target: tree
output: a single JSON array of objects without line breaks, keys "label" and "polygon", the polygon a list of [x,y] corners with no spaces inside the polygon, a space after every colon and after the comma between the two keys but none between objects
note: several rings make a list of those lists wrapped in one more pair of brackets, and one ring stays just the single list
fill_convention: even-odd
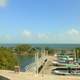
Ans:
[{"label": "tree", "polygon": [[32,45],[22,44],[17,46],[16,46],[15,50],[17,54],[23,54],[21,55],[28,54],[29,53],[32,47],[30,46]]},{"label": "tree", "polygon": [[49,55],[54,55],[54,49],[52,48],[46,47],[45,50],[47,50]]},{"label": "tree", "polygon": [[11,54],[12,51],[10,49],[6,48],[0,48],[0,69],[6,69],[13,70],[15,65],[18,65],[18,62],[16,57],[12,52]]},{"label": "tree", "polygon": [[29,55],[35,55],[36,51],[36,49],[35,48],[31,48],[29,52]]}]

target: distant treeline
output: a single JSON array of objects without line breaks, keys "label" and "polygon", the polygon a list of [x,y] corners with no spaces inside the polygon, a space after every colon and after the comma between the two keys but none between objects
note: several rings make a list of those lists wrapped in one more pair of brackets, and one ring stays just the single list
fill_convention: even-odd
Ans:
[{"label": "distant treeline", "polygon": [[54,54],[54,49],[53,48],[45,47],[46,48],[38,47],[32,47],[32,45],[26,44],[19,44],[21,45],[17,45],[17,46],[12,48],[12,51],[17,54],[20,55],[34,55],[37,51],[40,52],[43,50],[49,51],[48,52],[48,54]]}]

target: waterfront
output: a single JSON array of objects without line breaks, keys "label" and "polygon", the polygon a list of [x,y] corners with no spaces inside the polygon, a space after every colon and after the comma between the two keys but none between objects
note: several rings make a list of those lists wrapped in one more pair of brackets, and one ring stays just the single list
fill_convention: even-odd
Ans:
[{"label": "waterfront", "polygon": [[[79,47],[80,47],[80,44],[29,44],[32,45],[33,48],[39,48],[43,49],[47,47],[49,48],[56,49],[62,48],[62,49],[66,48],[65,49],[69,48],[67,49],[73,49]],[[21,71],[25,71],[24,68],[25,66],[31,64],[33,61],[34,63],[34,56],[20,55],[18,55],[17,58],[20,65],[20,67]],[[13,47],[15,47],[20,44],[1,44],[0,46],[3,47],[10,47],[8,48]]]},{"label": "waterfront", "polygon": [[[39,79],[41,80],[41,78],[45,80],[47,80],[49,77],[49,80],[56,79],[54,80],[58,80],[62,79],[63,80],[63,79],[71,76],[73,77],[73,75],[66,75],[66,76],[54,74],[54,72],[52,72],[53,70],[59,67],[60,66],[55,66],[53,65],[53,61],[54,61],[56,60],[53,60],[57,58],[57,62],[60,62],[59,57],[64,58],[62,59],[66,59],[66,58],[68,59],[64,61],[67,61],[69,58],[69,60],[73,60],[74,62],[75,58],[76,57],[78,57],[79,53],[77,56],[74,54],[78,54],[76,53],[75,52],[75,48],[80,45],[75,45],[77,46],[69,44],[63,45],[62,44],[60,45],[61,44],[55,45],[46,45],[48,44],[44,45],[45,44],[41,45],[37,44],[38,45],[34,47],[35,50],[35,48],[37,49],[34,54],[35,54],[34,56],[30,55],[26,55],[31,53],[26,53],[25,55],[22,50],[23,55],[22,53],[22,56],[19,51],[19,53],[15,53],[15,54],[13,53],[17,50],[15,49],[16,50],[12,53],[10,53],[16,55],[17,57],[17,59],[20,65],[19,64],[20,68],[20,72],[16,73],[13,71],[9,71],[5,69],[4,72],[2,68],[1,72],[2,70],[1,75],[3,76],[11,79],[12,80],[12,76],[14,75],[15,76],[14,80],[20,79],[23,78],[25,79],[23,80],[27,79],[31,79],[33,77],[33,80]],[[46,47],[46,46],[50,49],[54,50],[52,52],[52,54],[48,54],[50,53],[45,49]],[[11,47],[7,45],[8,47],[8,49],[13,50],[13,48],[11,48]],[[79,78],[78,74],[77,76],[76,74],[76,80]],[[21,47],[21,49],[17,48],[20,50],[24,49],[24,47]],[[33,62],[36,60],[36,61],[33,66]],[[28,66],[28,65],[32,63],[32,65]],[[36,75],[38,74],[38,75],[36,78],[35,75]],[[30,48],[33,48],[33,44],[32,47]],[[59,79],[59,77],[60,77],[62,78]],[[40,55],[41,57],[41,58],[39,57]],[[66,64],[66,62],[63,63]],[[63,56],[65,57],[60,57]],[[6,47],[5,45],[4,47]],[[76,47],[74,48],[72,47]],[[3,47],[2,49],[4,49]],[[31,78],[29,78],[30,76]],[[63,47],[65,48],[62,48]],[[70,58],[71,57],[73,58]],[[38,59],[39,58],[41,59]],[[28,68],[25,68],[26,67]],[[26,76],[27,75],[29,76]]]}]

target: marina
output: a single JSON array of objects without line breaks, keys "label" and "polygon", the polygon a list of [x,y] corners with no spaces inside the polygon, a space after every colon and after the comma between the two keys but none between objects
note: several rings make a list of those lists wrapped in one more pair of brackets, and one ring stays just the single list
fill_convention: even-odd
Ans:
[{"label": "marina", "polygon": [[[39,59],[38,54],[39,56],[38,51],[35,55],[35,59],[34,62],[30,63],[29,65],[25,66],[25,71],[23,72],[19,72],[15,73],[14,71],[0,70],[0,75],[8,78],[11,80],[13,80],[12,76],[15,76],[14,80],[19,80],[17,79],[21,80],[21,78],[24,78],[24,80],[28,79],[32,79],[33,76],[33,80],[54,80],[52,79],[58,80],[62,80],[66,79],[64,80],[69,80],[69,78],[75,80],[80,80],[80,65],[77,63],[75,63],[75,56],[76,55],[72,54],[73,55],[73,59],[68,57],[68,56],[72,56],[71,55],[67,55],[67,57],[66,56],[66,55],[62,57],[62,54],[59,53],[62,53],[64,49],[60,50],[62,49],[57,49],[55,52],[56,54],[52,56],[46,55],[47,53],[47,51],[42,51],[41,54],[42,52],[41,56],[42,55]],[[71,53],[69,52],[70,50],[70,49],[68,50],[67,51],[67,52]],[[71,48],[71,51],[73,53],[74,53],[74,49],[73,52]],[[61,61],[64,60],[63,62]],[[65,51],[66,53],[66,49]]]},{"label": "marina", "polygon": [[54,80],[52,79],[59,80],[65,80],[63,79],[68,80],[80,80],[80,77],[79,76],[69,75],[63,76],[65,75],[56,75],[51,73],[53,69],[57,68],[54,66],[52,66],[51,62],[53,58],[52,59],[50,55],[48,58],[48,60],[41,72],[38,74],[31,72],[23,72],[15,73],[14,71],[4,70],[0,70],[0,75],[1,75],[10,79],[11,80],[24,80],[22,79],[27,80],[25,79],[33,80],[31,79],[36,80]]}]

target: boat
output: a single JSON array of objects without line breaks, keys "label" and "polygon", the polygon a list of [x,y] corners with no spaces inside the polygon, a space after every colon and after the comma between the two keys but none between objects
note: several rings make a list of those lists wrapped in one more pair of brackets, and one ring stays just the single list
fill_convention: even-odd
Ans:
[{"label": "boat", "polygon": [[65,64],[64,63],[60,63],[56,61],[54,61],[51,63],[55,66],[65,66]]},{"label": "boat", "polygon": [[71,68],[70,67],[68,68],[64,67],[66,68],[56,68],[52,70],[52,74],[61,75],[80,75],[80,68],[79,67]]}]

